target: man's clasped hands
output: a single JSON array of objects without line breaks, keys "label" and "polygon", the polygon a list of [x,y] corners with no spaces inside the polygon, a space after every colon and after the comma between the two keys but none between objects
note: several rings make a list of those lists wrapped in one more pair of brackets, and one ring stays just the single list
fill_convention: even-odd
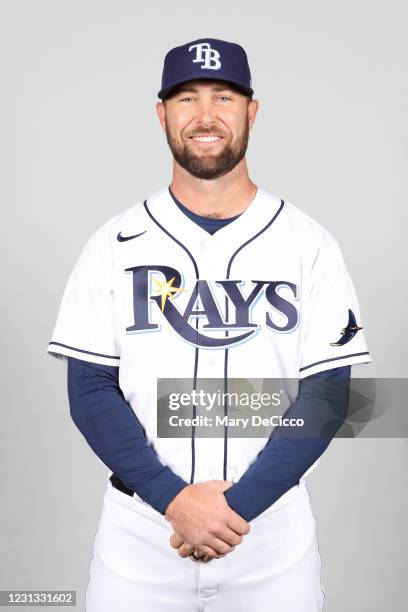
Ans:
[{"label": "man's clasped hands", "polygon": [[191,484],[181,490],[166,508],[165,517],[171,524],[174,531],[170,538],[170,545],[177,550],[179,556],[206,562],[214,558],[220,558],[233,551],[235,547],[243,541],[243,537],[250,531],[250,524],[233,510],[229,506],[223,493],[232,486],[231,482],[220,480],[212,480],[204,482]]}]

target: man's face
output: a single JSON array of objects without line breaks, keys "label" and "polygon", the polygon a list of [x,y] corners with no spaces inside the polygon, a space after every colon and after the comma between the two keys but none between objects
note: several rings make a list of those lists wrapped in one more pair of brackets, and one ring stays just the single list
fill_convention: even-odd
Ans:
[{"label": "man's face", "polygon": [[254,121],[257,109],[257,101],[250,101],[247,97],[236,90],[227,82],[203,80],[196,80],[185,83],[173,93],[165,102],[157,104],[157,110],[162,126],[166,133],[167,141],[175,159],[185,170],[197,178],[209,180],[217,178],[230,172],[244,157],[247,149],[250,129]]}]

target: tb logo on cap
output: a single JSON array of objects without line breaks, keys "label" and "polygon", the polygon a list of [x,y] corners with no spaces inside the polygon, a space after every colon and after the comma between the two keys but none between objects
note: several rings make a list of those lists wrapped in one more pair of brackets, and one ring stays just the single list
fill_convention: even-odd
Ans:
[{"label": "tb logo on cap", "polygon": [[196,57],[192,61],[195,63],[203,63],[200,69],[206,69],[219,70],[221,67],[220,57],[220,53],[216,50],[211,47],[210,43],[198,43],[200,44],[191,45],[188,50],[189,52],[194,49],[196,49]]}]

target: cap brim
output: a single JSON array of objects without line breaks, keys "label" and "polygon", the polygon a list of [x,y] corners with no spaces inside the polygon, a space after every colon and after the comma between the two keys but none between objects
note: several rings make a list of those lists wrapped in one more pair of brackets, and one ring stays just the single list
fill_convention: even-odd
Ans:
[{"label": "cap brim", "polygon": [[209,80],[222,81],[230,83],[237,89],[245,95],[252,97],[254,93],[253,89],[248,87],[245,85],[236,81],[232,81],[224,78],[218,78],[213,75],[201,75],[199,78],[195,75],[188,79],[183,79],[179,81],[172,83],[172,85],[166,88],[160,90],[157,95],[162,100],[169,97],[170,94],[175,90],[182,84],[190,81],[201,80]]}]

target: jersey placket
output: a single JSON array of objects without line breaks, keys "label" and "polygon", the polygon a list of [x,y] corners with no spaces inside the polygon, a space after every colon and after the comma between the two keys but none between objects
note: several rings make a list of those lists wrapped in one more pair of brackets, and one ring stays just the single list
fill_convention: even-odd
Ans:
[{"label": "jersey placket", "polygon": [[[225,279],[225,255],[221,240],[209,235],[208,240],[203,239],[197,249],[197,261],[199,262],[200,280],[207,281],[211,287],[212,293],[222,318],[225,322],[225,297],[221,288],[217,286],[216,281]],[[195,451],[196,481],[202,481],[213,479],[224,480],[225,439],[227,432],[224,425],[222,433],[217,427],[218,437],[207,438],[195,437]],[[201,347],[199,351],[197,378],[197,385],[200,386],[200,379],[218,379],[218,388],[223,393],[225,386],[224,372],[225,362],[225,348],[209,349]],[[214,333],[202,327],[209,322],[205,317],[198,317],[199,328],[203,333],[224,338],[225,332]],[[214,419],[215,413],[220,414],[221,410],[203,412]],[[216,429],[213,421],[214,433]]]}]

